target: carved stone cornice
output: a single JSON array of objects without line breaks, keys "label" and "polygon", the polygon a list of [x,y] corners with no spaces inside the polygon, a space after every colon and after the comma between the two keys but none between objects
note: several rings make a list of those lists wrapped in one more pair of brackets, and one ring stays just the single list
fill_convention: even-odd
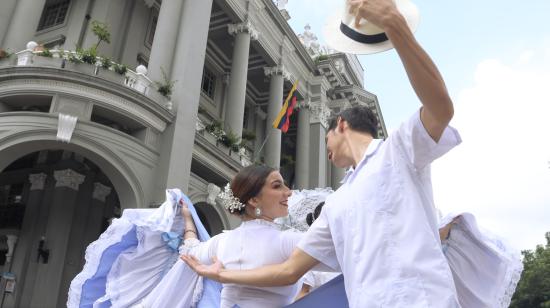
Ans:
[{"label": "carved stone cornice", "polygon": [[40,173],[36,174],[30,174],[29,176],[29,180],[31,184],[30,190],[43,190],[45,185],[45,181],[47,177],[48,176],[44,173]]},{"label": "carved stone cornice", "polygon": [[214,206],[216,205],[216,198],[221,191],[221,188],[216,185],[212,183],[209,183],[207,186],[207,195],[208,193],[206,200],[207,203]]},{"label": "carved stone cornice", "polygon": [[269,67],[264,67],[264,74],[269,77],[276,75],[284,76],[282,77],[285,79],[290,80],[290,75],[283,65],[277,65],[279,66]]},{"label": "carved stone cornice", "polygon": [[331,110],[325,105],[321,103],[322,104],[316,104],[311,106],[310,108],[311,112],[310,115],[310,123],[319,123],[324,126],[322,127],[328,128],[328,122],[330,118],[331,114]]},{"label": "carved stone cornice", "polygon": [[275,2],[278,9],[281,10],[286,9],[286,6],[288,2],[288,0],[276,0]]},{"label": "carved stone cornice", "polygon": [[252,40],[258,40],[259,36],[259,32],[252,27],[251,23],[247,21],[247,22],[240,23],[234,24],[228,24],[228,33],[231,35],[236,35],[240,33],[249,33]]},{"label": "carved stone cornice", "polygon": [[296,107],[296,109],[311,109],[313,105],[309,99],[305,100],[299,101]]},{"label": "carved stone cornice", "polygon": [[54,176],[56,183],[55,187],[66,187],[70,188],[74,190],[78,190],[80,184],[84,183],[85,176],[80,174],[76,172],[71,169],[67,169],[61,170],[54,171]]},{"label": "carved stone cornice", "polygon": [[93,198],[99,201],[104,202],[105,202],[107,196],[111,193],[112,189],[112,188],[102,184],[98,182],[97,181],[94,185]]}]

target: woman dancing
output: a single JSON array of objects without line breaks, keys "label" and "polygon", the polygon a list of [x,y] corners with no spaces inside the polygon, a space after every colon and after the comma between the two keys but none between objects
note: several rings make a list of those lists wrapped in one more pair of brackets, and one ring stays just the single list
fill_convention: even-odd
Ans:
[{"label": "woman dancing", "polygon": [[[289,230],[282,232],[280,226],[272,220],[288,215],[288,200],[292,192],[284,183],[282,176],[277,170],[264,166],[249,166],[238,173],[220,196],[221,202],[230,213],[239,216],[243,223],[237,228],[215,236],[206,242],[199,242],[196,237],[193,220],[190,213],[183,207],[183,215],[186,227],[184,245],[180,251],[184,254],[189,254],[204,263],[212,263],[212,260],[219,260],[225,268],[234,269],[248,269],[281,262],[288,258],[301,237],[301,233]],[[220,307],[282,307],[293,302],[302,284],[298,282],[284,287],[258,287],[230,284],[223,284]],[[171,284],[166,279],[162,284]]]}]

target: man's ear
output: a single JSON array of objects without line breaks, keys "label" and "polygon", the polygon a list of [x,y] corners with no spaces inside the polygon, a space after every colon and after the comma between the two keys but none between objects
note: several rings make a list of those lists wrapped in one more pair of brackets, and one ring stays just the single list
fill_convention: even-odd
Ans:
[{"label": "man's ear", "polygon": [[336,129],[340,131],[338,132],[343,132],[346,127],[347,127],[347,123],[346,122],[342,117],[338,117]]}]

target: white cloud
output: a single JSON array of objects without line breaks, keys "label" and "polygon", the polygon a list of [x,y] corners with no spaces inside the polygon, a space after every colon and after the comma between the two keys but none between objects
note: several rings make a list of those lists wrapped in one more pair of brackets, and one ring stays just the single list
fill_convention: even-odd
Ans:
[{"label": "white cloud", "polygon": [[519,55],[515,65],[509,65],[495,59],[482,61],[477,67],[474,77],[474,87],[463,90],[455,101],[455,117],[451,124],[459,130],[464,142],[433,165],[434,195],[436,203],[443,211],[469,211],[478,217],[478,223],[508,240],[513,245],[521,249],[533,249],[536,244],[544,243],[544,233],[550,230],[550,91],[550,67],[545,59],[545,48],[527,51]]},{"label": "white cloud", "polygon": [[532,58],[533,58],[534,54],[535,53],[531,50],[525,50],[519,57],[519,64],[521,65],[529,63]]},{"label": "white cloud", "polygon": [[323,32],[324,25],[326,21],[332,14],[339,13],[343,5],[341,1],[327,0],[304,0],[298,1],[290,0],[287,6],[287,9],[292,17],[289,22],[293,27],[294,31],[297,33],[302,33],[306,24],[310,24],[312,28],[312,32],[316,34],[319,39],[320,43],[324,44]]}]

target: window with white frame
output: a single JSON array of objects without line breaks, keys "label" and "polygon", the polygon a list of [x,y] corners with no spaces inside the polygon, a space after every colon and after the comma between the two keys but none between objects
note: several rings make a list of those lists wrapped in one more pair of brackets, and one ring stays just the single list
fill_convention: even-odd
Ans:
[{"label": "window with white frame", "polygon": [[202,92],[207,96],[213,100],[214,99],[215,89],[216,77],[208,68],[204,67],[201,88]]},{"label": "window with white frame", "polygon": [[37,30],[38,31],[44,30],[53,27],[60,25],[64,23],[67,15],[70,3],[70,0],[59,0],[55,1],[47,1],[44,7]]}]

